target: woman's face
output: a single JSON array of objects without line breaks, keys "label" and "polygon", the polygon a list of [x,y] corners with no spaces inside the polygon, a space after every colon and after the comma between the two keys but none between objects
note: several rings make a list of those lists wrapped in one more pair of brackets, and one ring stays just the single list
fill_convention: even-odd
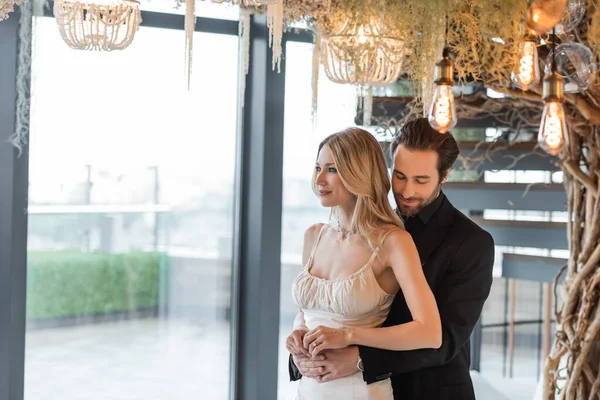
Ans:
[{"label": "woman's face", "polygon": [[316,171],[315,182],[319,198],[322,206],[327,207],[341,206],[343,207],[354,203],[355,196],[347,190],[339,176],[330,148],[325,144],[319,152],[315,168]]}]

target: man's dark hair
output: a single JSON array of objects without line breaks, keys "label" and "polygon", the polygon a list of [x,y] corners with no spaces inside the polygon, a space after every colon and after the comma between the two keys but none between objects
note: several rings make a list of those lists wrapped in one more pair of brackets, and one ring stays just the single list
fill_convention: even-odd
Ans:
[{"label": "man's dark hair", "polygon": [[391,151],[392,161],[399,145],[403,145],[407,149],[413,151],[435,151],[438,155],[438,167],[439,178],[441,181],[456,160],[459,154],[459,148],[457,143],[453,136],[449,133],[441,133],[432,128],[426,118],[420,118],[406,122],[399,132],[394,136],[391,146]]}]

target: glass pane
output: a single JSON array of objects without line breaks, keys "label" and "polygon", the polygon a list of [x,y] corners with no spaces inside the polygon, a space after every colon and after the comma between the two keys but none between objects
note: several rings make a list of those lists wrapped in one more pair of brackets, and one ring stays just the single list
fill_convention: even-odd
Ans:
[{"label": "glass pane", "polygon": [[281,316],[279,358],[279,374],[278,385],[279,399],[294,399],[296,385],[289,382],[288,367],[289,354],[285,347],[285,340],[290,333],[297,310],[292,301],[291,294],[292,283],[300,270],[301,263],[304,231],[313,223],[328,221],[329,210],[321,207],[311,188],[311,180],[319,142],[328,135],[344,128],[355,125],[354,120],[356,113],[356,90],[351,86],[335,84],[329,81],[322,70],[320,71],[317,122],[314,130],[311,113],[312,90],[311,86],[312,44],[292,42],[288,42],[285,50],[286,58],[284,141],[282,240],[281,307]]},{"label": "glass pane", "polygon": [[[543,297],[543,283],[520,280],[515,281],[514,310],[514,323],[512,349],[511,353],[510,298],[509,279],[495,277],[490,295],[483,309],[482,320],[481,374],[489,382],[509,398],[517,400],[528,400],[533,398],[542,372],[544,324],[543,319]],[[555,324],[551,322],[549,337],[551,341],[554,337]]]},{"label": "glass pane", "polygon": [[490,376],[503,376],[505,365],[505,359],[507,350],[506,345],[506,310],[508,298],[507,280],[499,277],[494,279],[490,293],[488,298],[484,305],[481,318],[482,324],[482,341],[480,367],[482,372],[487,378]]},{"label": "glass pane", "polygon": [[189,94],[185,88],[183,60],[184,38],[181,31],[141,28],[129,49],[109,53],[74,51],[63,43],[53,18],[37,18],[34,46],[31,128],[25,398],[75,400],[228,398],[230,369],[230,298],[236,134],[238,37],[196,33],[193,88]]}]

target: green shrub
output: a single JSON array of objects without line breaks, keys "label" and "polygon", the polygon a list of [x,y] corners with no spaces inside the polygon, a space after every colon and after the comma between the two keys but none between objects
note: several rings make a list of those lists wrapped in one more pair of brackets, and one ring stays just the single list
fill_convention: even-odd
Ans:
[{"label": "green shrub", "polygon": [[96,315],[117,312],[150,309],[158,305],[161,264],[166,262],[166,256],[160,253],[140,252],[117,254],[71,251],[41,252],[28,252],[27,273],[27,319],[44,319],[83,315]]}]

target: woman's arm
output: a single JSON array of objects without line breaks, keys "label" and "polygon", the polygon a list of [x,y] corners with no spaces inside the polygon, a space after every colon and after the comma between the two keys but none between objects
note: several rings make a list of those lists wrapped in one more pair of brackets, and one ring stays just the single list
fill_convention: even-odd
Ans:
[{"label": "woman's arm", "polygon": [[417,251],[412,239],[406,231],[398,230],[390,234],[383,247],[386,260],[391,267],[403,293],[412,316],[414,320],[404,324],[382,328],[352,328],[332,329],[321,326],[311,331],[304,336],[304,345],[309,348],[313,356],[326,349],[341,348],[351,345],[359,345],[390,350],[411,350],[425,348],[440,348],[442,340],[442,334],[440,317],[435,299],[425,278]]},{"label": "woman's arm", "polygon": [[441,277],[437,291],[437,298],[442,324],[442,346],[437,349],[420,349],[409,351],[392,351],[360,346],[359,351],[364,367],[364,378],[368,384],[381,380],[381,377],[406,373],[426,368],[444,366],[460,354],[468,354],[468,341],[490,291],[493,279],[492,275],[494,260],[494,243],[490,234],[482,230],[478,230],[463,241],[456,252],[448,262],[447,268]]},{"label": "woman's arm", "polygon": [[293,325],[293,330],[303,330],[301,329],[307,330],[306,323],[305,325],[304,315],[301,309],[299,311],[294,320]]},{"label": "woman's arm", "polygon": [[399,230],[391,233],[384,245],[385,254],[389,254],[388,259],[405,298],[413,319],[411,322],[395,326],[383,328],[353,328],[348,330],[349,343],[359,345],[391,350],[410,350],[422,348],[437,348],[441,347],[442,335],[440,317],[436,302],[432,292],[425,278],[418,254],[412,238],[407,232]]},{"label": "woman's arm", "polygon": [[286,347],[289,352],[294,356],[302,355],[305,356],[310,357],[310,353],[308,351],[303,345],[303,339],[304,335],[308,332],[304,319],[303,313],[300,309],[297,315],[294,320],[293,330],[291,334],[287,337],[286,342]]},{"label": "woman's arm", "polygon": [[[310,356],[307,349],[303,345],[303,337],[308,331],[304,318],[303,311],[300,309],[294,320],[292,333],[286,338],[286,349],[293,355],[299,355]],[[302,258],[302,264],[305,265],[308,261],[316,239],[317,235],[323,224],[314,224],[305,231]],[[290,368],[293,364],[293,361],[290,357]]]},{"label": "woman's arm", "polygon": [[[312,225],[305,231],[304,236],[302,258],[302,266],[306,265],[309,259],[314,246],[315,241],[318,234],[323,225],[322,223],[318,223]],[[304,314],[300,308],[299,311],[294,320],[293,325],[293,330],[303,329],[307,330],[304,318]]]}]

